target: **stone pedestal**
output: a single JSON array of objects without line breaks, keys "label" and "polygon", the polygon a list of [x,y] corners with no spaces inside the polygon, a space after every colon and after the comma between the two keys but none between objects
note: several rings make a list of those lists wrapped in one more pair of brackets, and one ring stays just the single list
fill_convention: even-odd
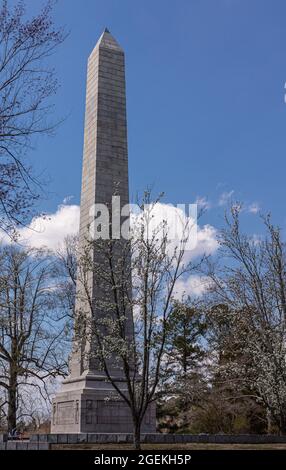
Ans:
[{"label": "stone pedestal", "polygon": [[[65,433],[133,433],[133,425],[131,413],[129,408],[122,398],[117,395],[111,384],[107,383],[103,376],[84,376],[77,378],[68,378],[62,385],[61,390],[53,401],[53,407],[51,427],[51,432],[56,434]],[[155,404],[150,406],[146,413],[142,427],[142,433],[152,433],[156,432],[156,413]],[[121,386],[124,391],[124,383]]]}]

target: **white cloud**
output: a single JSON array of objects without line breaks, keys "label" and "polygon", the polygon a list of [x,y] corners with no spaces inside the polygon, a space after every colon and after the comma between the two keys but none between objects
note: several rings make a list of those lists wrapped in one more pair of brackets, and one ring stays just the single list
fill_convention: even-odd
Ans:
[{"label": "white cloud", "polygon": [[179,279],[176,284],[174,292],[174,299],[181,301],[185,297],[190,296],[194,297],[198,297],[204,294],[210,285],[210,279],[206,276],[192,275],[185,279]]},{"label": "white cloud", "polygon": [[196,257],[204,255],[209,255],[215,252],[218,248],[217,234],[217,230],[212,226],[207,224],[202,227],[198,226],[197,237],[197,244],[194,250],[193,249],[192,257]]},{"label": "white cloud", "polygon": [[220,195],[218,203],[219,206],[223,206],[227,205],[227,204],[232,197],[234,193],[234,190],[232,190],[228,192],[224,192]]},{"label": "white cloud", "polygon": [[[37,248],[44,247],[51,249],[57,249],[63,242],[67,235],[72,235],[78,233],[79,226],[80,208],[78,205],[60,205],[57,209],[55,213],[48,214],[45,218],[37,217],[32,220],[29,226],[19,230],[19,241],[24,244]],[[191,224],[193,233],[196,233],[197,239],[195,245],[185,254],[188,261],[204,254],[208,255],[213,253],[218,249],[217,234],[216,229],[210,225],[198,226],[190,216]],[[179,212],[179,217],[183,223],[189,218],[179,209],[175,206],[158,203],[154,212],[154,222],[156,226],[162,219],[166,219],[172,223]],[[171,250],[176,246],[177,240],[169,245]]]},{"label": "white cloud", "polygon": [[70,202],[74,197],[73,195],[70,195],[66,196],[63,200],[63,204],[65,205],[70,203]]},{"label": "white cloud", "polygon": [[249,205],[247,211],[248,209],[248,212],[252,214],[256,214],[260,211],[260,207],[258,203],[255,202]]},{"label": "white cloud", "polygon": [[210,209],[212,205],[211,204],[211,203],[206,197],[202,196],[197,196],[195,202],[195,204],[197,204],[200,210],[201,209]]},{"label": "white cloud", "polygon": [[[195,218],[196,214],[192,212],[189,216],[179,207],[166,204],[158,203],[151,209],[150,222],[148,226],[148,230],[150,234],[155,234],[158,239],[165,233],[168,233],[169,245],[169,252],[174,251],[179,245],[181,239],[184,239],[187,233],[188,242],[186,246],[185,261],[189,261],[204,254],[208,255],[213,253],[218,249],[217,234],[216,229],[210,225],[199,226]],[[133,225],[134,229],[142,227],[142,218],[144,221],[144,213],[134,214],[131,218],[131,225]],[[158,228],[165,220],[167,227],[165,226],[157,233]],[[148,211],[145,213],[147,218]]]},{"label": "white cloud", "polygon": [[62,243],[67,235],[72,235],[77,233],[79,228],[79,220],[80,210],[78,205],[60,205],[55,213],[47,215],[45,218],[39,217],[34,218],[28,227],[19,230],[20,242],[36,248],[45,247],[52,249],[57,249]]}]

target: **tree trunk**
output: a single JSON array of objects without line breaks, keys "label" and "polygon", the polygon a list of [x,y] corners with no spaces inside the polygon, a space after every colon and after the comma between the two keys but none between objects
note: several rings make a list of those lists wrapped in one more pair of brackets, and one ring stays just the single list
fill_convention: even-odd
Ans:
[{"label": "tree trunk", "polygon": [[137,419],[134,423],[133,439],[134,447],[136,450],[140,450],[141,448],[140,442],[141,440],[141,422],[138,422]]},{"label": "tree trunk", "polygon": [[8,432],[11,432],[16,426],[17,401],[17,372],[14,365],[11,365],[10,368],[9,388],[8,393]]},{"label": "tree trunk", "polygon": [[267,434],[271,434],[272,430],[272,417],[270,412],[267,408],[266,412],[267,426]]}]

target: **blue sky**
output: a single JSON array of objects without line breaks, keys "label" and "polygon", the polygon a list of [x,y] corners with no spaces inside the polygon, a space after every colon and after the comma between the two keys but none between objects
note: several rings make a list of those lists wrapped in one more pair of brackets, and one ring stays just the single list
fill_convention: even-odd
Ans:
[{"label": "blue sky", "polygon": [[[130,182],[131,196],[153,184],[156,192],[165,191],[167,203],[193,203],[198,196],[207,198],[211,206],[204,216],[204,223],[221,226],[225,195],[232,194],[232,198],[244,201],[247,207],[257,205],[264,211],[272,210],[275,222],[286,227],[284,204],[285,197],[286,143],[286,105],[284,101],[286,74],[286,0],[145,0],[141,2],[132,0],[59,0],[55,10],[55,21],[70,30],[70,35],[52,60],[59,74],[62,89],[56,98],[57,116],[68,116],[54,138],[42,138],[37,141],[32,157],[37,163],[37,170],[46,172],[50,179],[48,198],[42,202],[42,209],[53,213],[66,196],[73,195],[72,203],[79,204],[83,139],[86,64],[88,56],[106,25],[125,51],[126,64]],[[245,215],[249,230],[256,230],[253,213]],[[30,12],[39,10],[40,0],[28,0]]]}]

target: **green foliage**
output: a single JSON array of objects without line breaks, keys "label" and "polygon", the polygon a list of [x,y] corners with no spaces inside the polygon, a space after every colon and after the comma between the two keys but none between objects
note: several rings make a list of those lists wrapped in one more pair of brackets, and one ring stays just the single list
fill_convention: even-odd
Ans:
[{"label": "green foliage", "polygon": [[203,359],[205,353],[202,344],[202,340],[206,332],[207,327],[202,310],[197,306],[188,301],[188,303],[176,302],[168,321],[169,340],[168,345],[168,357],[170,366],[178,366],[180,371],[185,375],[193,369],[197,367],[199,362]]}]

